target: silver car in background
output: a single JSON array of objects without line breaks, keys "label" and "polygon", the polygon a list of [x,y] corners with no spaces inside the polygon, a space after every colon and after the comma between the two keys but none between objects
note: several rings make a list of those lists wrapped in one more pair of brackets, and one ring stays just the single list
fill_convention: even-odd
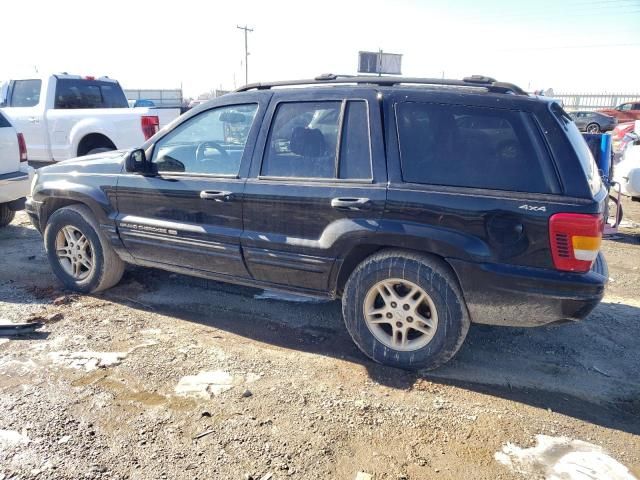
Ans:
[{"label": "silver car in background", "polygon": [[577,111],[569,113],[579,130],[588,133],[602,133],[613,130],[617,124],[617,118],[602,113],[590,111]]}]

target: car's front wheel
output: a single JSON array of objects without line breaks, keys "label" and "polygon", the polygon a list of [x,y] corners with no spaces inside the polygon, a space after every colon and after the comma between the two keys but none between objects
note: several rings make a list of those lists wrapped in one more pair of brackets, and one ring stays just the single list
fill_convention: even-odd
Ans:
[{"label": "car's front wheel", "polygon": [[124,271],[124,263],[118,256],[106,239],[100,233],[95,219],[89,208],[83,205],[73,205],[56,210],[48,220],[44,235],[45,246],[51,266],[55,274],[67,288],[84,293],[89,293],[104,290],[113,286],[121,279]]},{"label": "car's front wheel", "polygon": [[456,279],[448,266],[438,258],[405,251],[391,250],[373,255],[360,264],[351,275],[345,288],[342,302],[345,324],[356,345],[369,357],[379,363],[407,369],[434,369],[451,359],[462,345],[468,331],[470,322],[466,306]]}]

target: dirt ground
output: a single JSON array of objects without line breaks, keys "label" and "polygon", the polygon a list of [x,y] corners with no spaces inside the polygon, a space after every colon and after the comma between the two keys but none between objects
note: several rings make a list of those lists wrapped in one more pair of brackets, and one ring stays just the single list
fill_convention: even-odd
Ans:
[{"label": "dirt ground", "polygon": [[0,339],[0,480],[33,478],[70,479],[350,479],[358,479],[488,479],[545,478],[544,466],[531,470],[507,467],[494,457],[509,442],[524,448],[534,446],[538,434],[590,442],[640,477],[640,237],[640,204],[625,203],[628,225],[603,245],[612,276],[604,302],[581,324],[532,329],[473,327],[460,353],[450,364],[430,374],[414,374],[373,364],[355,349],[342,325],[339,303],[278,297],[262,291],[210,282],[131,266],[119,286],[101,295],[77,296],[61,290],[48,265],[40,237],[21,213],[9,227],[0,230],[0,318],[16,322],[42,316],[46,325],[36,334]]}]

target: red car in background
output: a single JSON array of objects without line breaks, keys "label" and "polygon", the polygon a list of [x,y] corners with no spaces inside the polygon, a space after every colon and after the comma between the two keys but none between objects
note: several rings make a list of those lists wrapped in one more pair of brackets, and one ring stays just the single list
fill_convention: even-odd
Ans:
[{"label": "red car in background", "polygon": [[629,102],[619,105],[613,109],[603,109],[597,111],[617,118],[619,123],[632,121],[636,120],[640,120],[640,101],[636,101],[632,102]]}]

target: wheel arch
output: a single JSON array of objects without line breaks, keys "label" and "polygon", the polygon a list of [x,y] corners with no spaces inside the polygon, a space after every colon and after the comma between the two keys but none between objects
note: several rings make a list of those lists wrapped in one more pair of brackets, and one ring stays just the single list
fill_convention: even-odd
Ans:
[{"label": "wheel arch", "polygon": [[458,286],[461,285],[460,280],[455,270],[445,257],[433,252],[426,251],[390,245],[370,244],[359,244],[350,250],[341,263],[336,277],[335,288],[335,292],[338,297],[342,296],[343,291],[347,281],[357,266],[370,257],[376,254],[383,253],[396,254],[400,256],[405,255],[413,257],[419,256],[437,263],[451,273],[453,279],[457,282]]},{"label": "wheel arch", "polygon": [[87,154],[91,149],[103,147],[108,148],[117,149],[116,145],[110,138],[105,135],[101,133],[94,133],[88,133],[83,136],[79,142],[76,151],[76,156],[82,156]]}]

